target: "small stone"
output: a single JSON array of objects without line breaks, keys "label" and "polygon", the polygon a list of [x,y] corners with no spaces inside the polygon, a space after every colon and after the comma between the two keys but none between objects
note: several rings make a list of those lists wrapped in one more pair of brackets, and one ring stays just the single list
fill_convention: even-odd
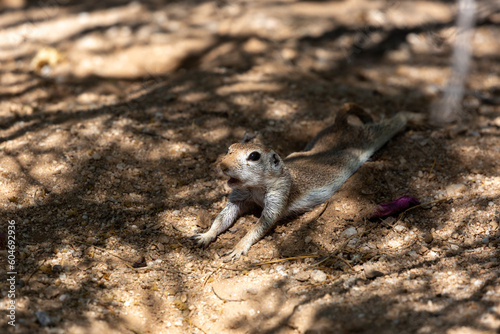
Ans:
[{"label": "small stone", "polygon": [[343,230],[342,236],[347,237],[349,237],[357,234],[357,229],[354,227],[351,227],[347,228],[344,232]]},{"label": "small stone", "polygon": [[430,250],[427,247],[421,246],[417,248],[416,251],[419,255],[424,255]]},{"label": "small stone", "polygon": [[397,224],[399,225],[394,226],[394,229],[398,232],[402,232],[407,228],[403,225]]},{"label": "small stone", "polygon": [[348,242],[347,247],[352,248],[356,247],[357,243],[358,245],[359,240],[358,238],[354,238],[352,239]]},{"label": "small stone", "polygon": [[63,267],[60,265],[54,265],[52,268],[53,273],[57,274],[62,272],[63,271]]},{"label": "small stone", "polygon": [[430,260],[434,260],[438,258],[439,256],[440,255],[436,252],[432,250],[426,255],[428,256]]},{"label": "small stone", "polygon": [[388,225],[392,225],[391,226],[396,222],[396,218],[391,216],[383,220],[383,223]]},{"label": "small stone", "polygon": [[433,237],[432,233],[428,232],[430,233],[425,233],[424,236],[424,242],[428,244],[432,243],[433,239]]},{"label": "small stone", "polygon": [[55,325],[54,324],[52,320],[46,313],[42,311],[39,311],[35,313],[35,314],[38,321],[42,327],[51,326]]},{"label": "small stone", "polygon": [[385,274],[378,270],[377,271],[375,267],[372,263],[366,262],[368,263],[364,263],[363,266],[364,272],[367,279],[373,279],[375,278],[384,276]]},{"label": "small stone", "polygon": [[301,271],[294,275],[294,278],[298,281],[305,281],[309,280],[310,276],[310,273],[306,271]]},{"label": "small stone", "polygon": [[465,185],[463,184],[451,184],[446,187],[446,192],[448,196],[456,196],[463,192],[465,189]]},{"label": "small stone", "polygon": [[63,302],[69,299],[69,295],[67,294],[63,294],[59,297],[59,301]]},{"label": "small stone", "polygon": [[51,299],[57,296],[60,292],[58,288],[51,286],[46,289],[44,293],[47,298]]},{"label": "small stone", "polygon": [[349,289],[353,287],[356,284],[357,278],[353,276],[351,276],[344,281],[343,286],[345,289]]},{"label": "small stone", "polygon": [[315,282],[316,282],[320,283],[325,281],[327,277],[325,273],[323,271],[319,270],[313,270],[311,274],[311,279]]},{"label": "small stone", "polygon": [[496,230],[497,229],[499,225],[497,221],[493,220],[489,223],[489,224],[492,230]]},{"label": "small stone", "polygon": [[284,273],[285,271],[285,267],[281,265],[279,265],[275,268],[276,272],[280,273]]},{"label": "small stone", "polygon": [[379,277],[383,277],[384,275],[385,274],[380,271],[376,270],[368,270],[370,271],[365,271],[365,275],[367,279],[373,279]]},{"label": "small stone", "polygon": [[312,237],[308,236],[307,236],[304,241],[305,241],[306,244],[310,243],[312,241]]},{"label": "small stone", "polygon": [[15,285],[17,289],[18,288],[23,288],[25,285],[25,281],[23,280],[17,280]]},{"label": "small stone", "polygon": [[487,244],[491,241],[490,240],[489,236],[487,236],[480,241],[484,244]]}]

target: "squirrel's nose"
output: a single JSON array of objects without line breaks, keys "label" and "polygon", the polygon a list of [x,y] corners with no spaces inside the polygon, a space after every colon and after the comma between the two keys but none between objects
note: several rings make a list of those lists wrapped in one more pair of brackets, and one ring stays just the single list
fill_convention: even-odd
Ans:
[{"label": "squirrel's nose", "polygon": [[221,162],[219,165],[220,170],[225,174],[226,172],[227,174],[228,169],[229,169],[227,165],[225,163]]}]

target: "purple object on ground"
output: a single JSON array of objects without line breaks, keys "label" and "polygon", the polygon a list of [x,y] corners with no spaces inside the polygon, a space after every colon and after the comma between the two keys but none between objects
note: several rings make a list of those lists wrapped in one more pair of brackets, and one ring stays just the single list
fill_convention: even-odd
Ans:
[{"label": "purple object on ground", "polygon": [[421,203],[415,198],[410,196],[405,195],[398,198],[392,202],[379,204],[377,209],[371,217],[372,218],[383,218],[397,214],[402,212],[409,208]]}]

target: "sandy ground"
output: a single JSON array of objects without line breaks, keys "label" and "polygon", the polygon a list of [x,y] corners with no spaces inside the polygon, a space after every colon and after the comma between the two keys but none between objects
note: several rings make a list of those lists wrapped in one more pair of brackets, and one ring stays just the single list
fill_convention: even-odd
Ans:
[{"label": "sandy ground", "polygon": [[[216,168],[216,160],[247,131],[259,131],[267,143],[283,156],[300,149],[320,130],[334,120],[336,111],[344,102],[356,102],[378,119],[405,110],[426,114],[441,95],[449,73],[449,59],[457,31],[454,26],[456,9],[453,1],[177,1],[79,1],[27,1],[24,8],[4,8],[0,13],[0,265],[16,273],[15,299],[9,298],[10,282],[2,274],[0,303],[2,332],[15,333],[494,333],[500,332],[499,242],[500,204],[500,107],[494,99],[500,90],[500,16],[481,2],[481,17],[474,34],[472,72],[467,81],[463,123],[442,127],[412,125],[378,152],[327,203],[298,218],[280,224],[238,261],[224,265],[220,258],[238,242],[257,219],[251,215],[244,217],[205,250],[194,247],[188,237],[209,227],[213,218],[225,205],[230,190]],[[412,195],[425,204],[400,216],[374,221],[368,219],[380,203],[389,202],[402,195]],[[16,264],[8,268],[8,224],[15,220]],[[16,301],[15,328],[7,323],[11,299]],[[23,0],[2,2],[15,6]]]}]

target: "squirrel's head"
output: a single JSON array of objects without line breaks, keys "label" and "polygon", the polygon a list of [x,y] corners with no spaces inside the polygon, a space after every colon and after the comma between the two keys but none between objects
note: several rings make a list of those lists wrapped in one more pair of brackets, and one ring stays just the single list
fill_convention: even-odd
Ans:
[{"label": "squirrel's head", "polygon": [[285,168],[282,160],[278,154],[262,145],[251,143],[237,143],[230,146],[226,155],[221,158],[219,164],[221,170],[225,175],[229,176],[228,185],[232,188],[242,188],[265,187],[271,182],[281,177],[284,173]]}]

